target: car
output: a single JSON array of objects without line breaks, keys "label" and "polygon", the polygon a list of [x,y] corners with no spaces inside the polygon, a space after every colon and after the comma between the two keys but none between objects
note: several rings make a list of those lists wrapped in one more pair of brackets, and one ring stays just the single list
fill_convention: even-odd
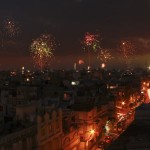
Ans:
[{"label": "car", "polygon": [[117,131],[117,125],[114,125],[114,126],[113,130],[116,131]]},{"label": "car", "polygon": [[96,150],[105,150],[102,148],[96,148]]},{"label": "car", "polygon": [[118,127],[118,132],[122,132],[123,130],[123,128],[122,127]]},{"label": "car", "polygon": [[104,141],[103,143],[102,141],[98,143],[98,148],[95,150],[104,150]]},{"label": "car", "polygon": [[104,140],[106,143],[110,143],[112,141],[112,137],[109,136],[105,136]]}]

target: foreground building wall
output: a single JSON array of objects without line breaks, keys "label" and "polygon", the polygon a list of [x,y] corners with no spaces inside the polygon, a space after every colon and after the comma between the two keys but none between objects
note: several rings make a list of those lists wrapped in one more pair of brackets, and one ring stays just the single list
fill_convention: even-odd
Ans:
[{"label": "foreground building wall", "polygon": [[37,148],[37,140],[36,136],[37,130],[36,126],[33,126],[22,130],[18,132],[13,133],[3,137],[3,138],[0,139],[0,150],[36,150]]},{"label": "foreground building wall", "polygon": [[61,110],[54,109],[52,108],[43,115],[39,115],[38,118],[38,126],[37,124],[38,132],[38,150],[59,150],[61,147],[61,143],[62,127],[62,114]]},{"label": "foreground building wall", "polygon": [[62,143],[61,150],[78,150],[78,145],[80,141],[80,138],[78,134],[78,131],[72,128],[71,128],[69,133],[63,135],[62,138]]}]

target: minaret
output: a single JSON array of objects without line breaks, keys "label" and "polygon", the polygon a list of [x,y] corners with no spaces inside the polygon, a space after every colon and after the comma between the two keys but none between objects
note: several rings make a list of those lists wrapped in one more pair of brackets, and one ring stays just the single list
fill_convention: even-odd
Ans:
[{"label": "minaret", "polygon": [[77,67],[76,63],[74,63],[74,69],[76,72]]}]

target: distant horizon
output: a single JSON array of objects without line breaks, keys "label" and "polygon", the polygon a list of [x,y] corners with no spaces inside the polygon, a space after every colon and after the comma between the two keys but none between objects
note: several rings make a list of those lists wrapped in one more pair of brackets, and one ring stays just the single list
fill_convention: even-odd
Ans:
[{"label": "distant horizon", "polygon": [[[16,70],[21,69],[22,65],[23,66],[27,69],[32,70],[39,70],[39,67],[35,66],[34,63],[33,59],[29,56],[19,57],[14,56],[13,58],[12,56],[4,57],[0,56],[0,70]],[[82,60],[84,60],[84,64],[79,65],[78,62],[82,57],[70,56],[66,57],[62,56],[63,57],[59,56],[59,59],[56,59],[56,58],[51,61],[49,67],[46,68],[59,70],[64,69],[69,70],[74,68],[74,64],[76,63],[77,70],[78,69],[85,68],[87,68],[88,64],[86,57]],[[134,67],[145,68],[149,66],[150,66],[150,62],[149,57],[150,59],[150,54],[148,55],[138,55],[133,57],[131,65]],[[111,69],[125,69],[122,67],[126,64],[119,59],[122,57],[118,58],[117,57],[107,62],[106,68]],[[101,68],[99,60],[95,59],[95,61],[96,62],[92,63],[92,68]]]}]

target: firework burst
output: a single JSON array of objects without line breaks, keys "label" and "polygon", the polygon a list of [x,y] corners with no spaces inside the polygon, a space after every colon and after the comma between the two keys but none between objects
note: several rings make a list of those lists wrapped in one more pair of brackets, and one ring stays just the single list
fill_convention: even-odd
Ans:
[{"label": "firework burst", "polygon": [[134,46],[133,42],[126,40],[122,41],[121,41],[120,47],[120,51],[124,62],[125,63],[125,67],[128,69],[129,69],[133,68],[131,62],[132,64],[132,57],[130,56],[133,56],[135,52],[135,44]]},{"label": "firework burst", "polygon": [[20,30],[20,28],[17,22],[16,22],[12,19],[6,19],[4,22],[4,32],[6,35],[7,36],[11,38],[17,36],[19,34]]},{"label": "firework burst", "polygon": [[135,51],[135,47],[133,43],[129,41],[121,41],[120,49],[121,53],[125,59],[133,55]]},{"label": "firework burst", "polygon": [[91,66],[91,53],[92,51],[96,52],[99,48],[100,50],[100,43],[98,39],[99,36],[97,34],[93,34],[88,32],[84,35],[83,43],[82,41],[83,47],[83,49],[88,52],[88,68],[92,67]]},{"label": "firework burst", "polygon": [[38,68],[39,66],[42,71],[44,66],[45,68],[48,64],[50,60],[53,56],[54,47],[55,45],[54,38],[53,36],[48,34],[49,35],[43,34],[45,35],[42,35],[38,38],[34,40],[33,41],[31,45],[31,54],[35,63],[36,66],[37,64]]},{"label": "firework burst", "polygon": [[100,41],[99,43],[98,38],[99,36],[97,34],[95,35],[88,32],[87,32],[84,37],[83,44],[84,47],[83,48],[84,50],[88,50],[89,49],[95,52],[100,48]]},{"label": "firework burst", "polygon": [[100,51],[97,57],[99,59],[104,63],[105,63],[109,60],[113,58],[110,53],[109,50],[105,49],[104,49],[100,50]]}]

